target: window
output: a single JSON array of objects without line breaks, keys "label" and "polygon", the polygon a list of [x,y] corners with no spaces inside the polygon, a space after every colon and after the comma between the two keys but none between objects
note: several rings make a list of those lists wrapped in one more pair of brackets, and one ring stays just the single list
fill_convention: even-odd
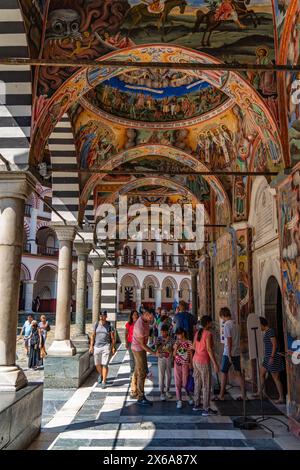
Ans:
[{"label": "window", "polygon": [[125,247],[124,250],[124,263],[127,264],[130,262],[130,251],[129,247]]}]

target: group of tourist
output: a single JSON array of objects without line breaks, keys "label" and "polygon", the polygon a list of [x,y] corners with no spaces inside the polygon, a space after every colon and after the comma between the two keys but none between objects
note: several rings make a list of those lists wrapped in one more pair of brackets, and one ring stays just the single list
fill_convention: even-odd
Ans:
[{"label": "group of tourist", "polygon": [[[238,325],[232,319],[230,310],[226,307],[220,309],[220,317],[223,321],[224,329],[224,348],[220,367],[217,361],[212,332],[213,321],[210,315],[205,315],[201,318],[199,328],[194,316],[187,312],[186,303],[181,301],[178,308],[173,317],[169,316],[166,311],[145,309],[140,316],[137,311],[131,312],[129,320],[126,325],[126,345],[130,358],[131,382],[131,398],[135,398],[140,405],[153,405],[145,396],[145,382],[148,372],[147,353],[158,357],[158,369],[160,398],[163,402],[173,397],[170,391],[173,368],[177,405],[178,410],[183,407],[183,390],[193,410],[201,412],[203,416],[213,415],[218,412],[210,407],[211,398],[212,368],[216,375],[221,371],[221,380],[220,393],[212,399],[224,402],[229,371],[232,367],[242,394],[235,399],[240,400],[247,400],[245,382],[241,367],[240,350],[240,338]],[[267,372],[271,374],[276,384],[279,395],[278,403],[283,403],[284,399],[282,385],[278,376],[283,367],[283,362],[277,348],[274,332],[268,325],[266,319],[261,317],[261,328],[264,333],[265,356],[261,369],[262,385]],[[192,380],[193,388],[188,386]]]},{"label": "group of tourist", "polygon": [[24,323],[21,332],[20,337],[23,337],[25,350],[26,354],[28,358],[28,368],[36,370],[39,366],[43,365],[43,358],[47,355],[45,347],[47,335],[48,331],[50,331],[50,326],[45,315],[41,315],[39,322],[33,319],[33,315],[29,314],[26,321]]}]

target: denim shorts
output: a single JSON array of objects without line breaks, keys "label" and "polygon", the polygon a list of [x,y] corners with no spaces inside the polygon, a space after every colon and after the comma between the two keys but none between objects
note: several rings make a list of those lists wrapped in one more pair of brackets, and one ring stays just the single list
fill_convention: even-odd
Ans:
[{"label": "denim shorts", "polygon": [[241,372],[241,365],[240,356],[232,356],[231,359],[232,362],[230,362],[229,357],[225,355],[223,355],[222,359],[221,368],[221,372],[227,374],[232,364],[233,366],[235,371],[240,372]]}]

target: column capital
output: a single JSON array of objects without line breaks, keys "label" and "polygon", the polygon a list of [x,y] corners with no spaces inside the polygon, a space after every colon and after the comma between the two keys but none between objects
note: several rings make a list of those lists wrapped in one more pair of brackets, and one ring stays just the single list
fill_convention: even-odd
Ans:
[{"label": "column capital", "polygon": [[191,276],[195,276],[199,273],[199,269],[197,268],[189,268],[189,273],[190,271]]},{"label": "column capital", "polygon": [[93,247],[93,243],[75,241],[74,243],[74,247],[76,251],[77,255],[77,256],[84,255],[88,256],[91,251]]},{"label": "column capital", "polygon": [[32,284],[33,285],[37,283],[37,280],[26,280],[22,281],[23,283],[24,284]]},{"label": "column capital", "polygon": [[93,265],[94,269],[98,269],[102,268],[102,267],[105,262],[106,258],[104,257],[100,257],[96,255],[90,255],[90,259]]},{"label": "column capital", "polygon": [[74,225],[69,225],[54,223],[50,223],[49,226],[50,227],[56,232],[57,237],[59,241],[74,241],[76,233],[76,226]]},{"label": "column capital", "polygon": [[33,189],[36,185],[37,181],[33,175],[29,172],[19,172],[0,172],[0,198],[13,198],[26,200],[31,193]]}]

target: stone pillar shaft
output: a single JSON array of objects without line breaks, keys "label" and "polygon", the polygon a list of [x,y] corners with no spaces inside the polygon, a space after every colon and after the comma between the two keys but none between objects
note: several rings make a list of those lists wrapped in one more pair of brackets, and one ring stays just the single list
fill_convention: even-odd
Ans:
[{"label": "stone pillar shaft", "polygon": [[77,261],[77,281],[76,304],[76,314],[75,337],[84,337],[86,334],[86,311],[87,289],[87,272],[88,256],[92,248],[92,245],[88,243],[75,243],[76,251],[78,256]]},{"label": "stone pillar shaft", "polygon": [[140,288],[136,288],[136,309],[138,310],[142,303],[141,296],[141,290]]},{"label": "stone pillar shaft", "polygon": [[99,320],[98,319],[101,307],[101,303],[102,273],[102,267],[105,260],[106,259],[102,259],[99,257],[91,258],[92,260],[93,265],[94,269],[93,280],[93,293],[92,316],[92,322],[95,323]]},{"label": "stone pillar shaft", "polygon": [[33,312],[32,311],[33,295],[34,289],[34,285],[35,285],[37,281],[30,280],[28,281],[24,281],[23,283],[25,286],[25,311],[29,313]]},{"label": "stone pillar shaft", "polygon": [[161,307],[162,299],[162,288],[155,288],[155,304],[156,308]]},{"label": "stone pillar shaft", "polygon": [[25,201],[30,194],[31,190],[29,183],[35,184],[33,178],[27,173],[16,172],[14,173],[0,173],[0,268],[0,322],[1,326],[0,331],[0,391],[12,391],[20,389],[28,383],[23,372],[15,365],[16,355],[16,337],[17,319],[21,265],[21,260],[23,248],[23,233]]},{"label": "stone pillar shaft", "polygon": [[71,226],[65,226],[53,224],[52,227],[56,232],[59,242],[58,276],[57,279],[57,301],[56,312],[55,335],[55,339],[48,351],[48,355],[53,355],[62,356],[75,354],[75,349],[70,340],[70,312],[72,288],[72,245],[75,235],[75,227]]}]

